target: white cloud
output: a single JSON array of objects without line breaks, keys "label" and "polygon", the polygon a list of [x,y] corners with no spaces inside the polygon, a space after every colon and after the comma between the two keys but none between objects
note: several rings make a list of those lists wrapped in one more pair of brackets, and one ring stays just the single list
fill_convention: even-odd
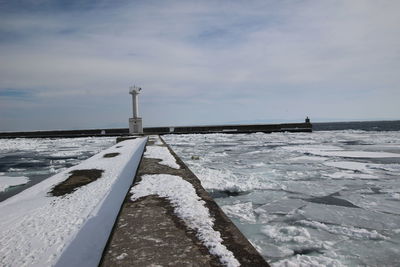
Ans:
[{"label": "white cloud", "polygon": [[[152,119],[147,123],[153,125],[164,120],[166,124],[196,124],[201,119],[205,121],[234,121],[239,115],[250,119],[295,119],[307,115],[330,118],[395,118],[400,111],[393,99],[399,99],[400,35],[400,2],[394,1],[250,1],[221,2],[215,1],[152,1],[140,3],[131,3],[113,8],[69,12],[16,14],[3,15],[0,29],[19,38],[0,41],[0,88],[33,89],[40,102],[45,105],[46,99],[73,98],[88,96],[87,105],[107,105],[110,97],[120,105],[126,105],[127,87],[133,82],[146,88],[141,96],[144,103],[158,103],[158,107],[142,106],[144,116]],[[210,110],[200,118],[182,117],[182,112],[191,114],[191,106]],[[248,106],[239,113],[224,114],[223,109],[234,110],[239,105]],[[357,100],[348,102],[345,97]]]}]

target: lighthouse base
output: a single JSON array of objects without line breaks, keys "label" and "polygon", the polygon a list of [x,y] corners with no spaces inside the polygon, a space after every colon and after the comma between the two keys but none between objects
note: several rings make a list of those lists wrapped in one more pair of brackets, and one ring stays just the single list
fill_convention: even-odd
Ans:
[{"label": "lighthouse base", "polygon": [[136,118],[129,118],[129,132],[130,134],[134,134],[143,133],[142,118],[138,118],[140,117]]}]

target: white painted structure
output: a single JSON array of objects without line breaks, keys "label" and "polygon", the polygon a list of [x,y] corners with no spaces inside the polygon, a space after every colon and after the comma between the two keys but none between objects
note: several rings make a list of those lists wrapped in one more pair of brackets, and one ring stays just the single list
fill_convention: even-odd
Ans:
[{"label": "white painted structure", "polygon": [[129,133],[132,134],[143,133],[142,120],[142,119],[139,115],[139,106],[138,97],[139,93],[142,89],[139,87],[134,86],[130,88],[129,92],[132,96],[133,118],[129,118]]}]

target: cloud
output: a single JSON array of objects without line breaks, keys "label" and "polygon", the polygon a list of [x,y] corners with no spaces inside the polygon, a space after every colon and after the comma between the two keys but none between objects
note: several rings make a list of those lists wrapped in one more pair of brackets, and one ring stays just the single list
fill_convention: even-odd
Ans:
[{"label": "cloud", "polygon": [[[209,123],[247,119],[299,119],[306,115],[330,118],[395,118],[400,111],[393,99],[399,99],[400,33],[398,12],[400,4],[396,1],[250,1],[118,1],[116,5],[109,1],[73,1],[69,4],[64,1],[21,1],[3,6],[0,16],[0,88],[26,88],[35,92],[36,102],[54,109],[47,102],[80,103],[75,112],[87,112],[81,106],[95,105],[98,109],[111,105],[120,106],[114,116],[130,116],[128,88],[133,82],[145,88],[141,96],[144,123],[148,125]],[[93,110],[89,112],[94,117],[87,121],[88,127],[102,123]],[[61,122],[64,114],[57,114]],[[16,117],[22,123],[25,119]]]}]

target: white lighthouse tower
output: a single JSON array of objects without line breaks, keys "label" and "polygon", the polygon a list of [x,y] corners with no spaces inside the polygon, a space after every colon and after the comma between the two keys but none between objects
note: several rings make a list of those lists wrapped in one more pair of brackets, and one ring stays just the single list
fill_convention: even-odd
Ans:
[{"label": "white lighthouse tower", "polygon": [[133,95],[132,96],[133,118],[129,118],[129,133],[132,134],[139,134],[143,133],[142,120],[142,119],[139,115],[139,105],[138,98],[139,92],[143,89],[141,88],[136,86],[132,86],[131,88],[130,86],[129,94]]}]

